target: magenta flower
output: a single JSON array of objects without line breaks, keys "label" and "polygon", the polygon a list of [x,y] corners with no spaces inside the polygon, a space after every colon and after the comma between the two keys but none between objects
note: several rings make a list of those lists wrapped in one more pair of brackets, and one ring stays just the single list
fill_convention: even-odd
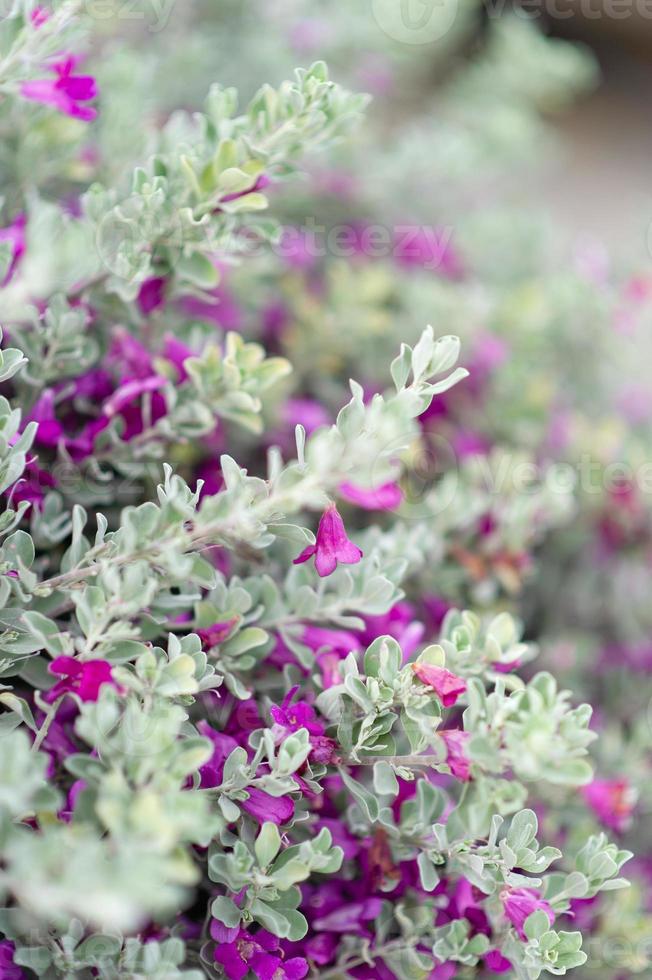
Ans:
[{"label": "magenta flower", "polygon": [[116,415],[141,396],[147,393],[157,391],[167,383],[167,379],[156,374],[143,379],[132,379],[122,383],[103,405],[103,413],[110,418]]},{"label": "magenta flower", "polygon": [[27,464],[20,479],[6,492],[14,507],[22,501],[26,501],[37,509],[41,510],[47,490],[56,486],[56,482],[53,476],[47,471],[40,468],[32,459]]},{"label": "magenta flower", "polygon": [[323,966],[329,963],[334,959],[338,945],[336,935],[329,933],[321,933],[313,936],[305,941],[303,949],[307,957],[314,963],[319,966]]},{"label": "magenta flower", "polygon": [[435,966],[429,976],[429,980],[454,980],[455,977],[458,971],[457,964],[453,962],[445,962]]},{"label": "magenta flower", "polygon": [[308,731],[311,748],[310,758],[317,763],[328,764],[333,761],[336,749],[336,743],[325,735],[325,728],[317,719],[313,707],[303,700],[291,703],[299,687],[294,686],[287,694],[280,706],[273,705],[270,709],[270,713],[274,721],[272,731],[276,744],[280,744],[289,735],[303,728]]},{"label": "magenta flower", "polygon": [[294,801],[289,797],[273,797],[268,793],[255,787],[247,786],[248,799],[240,803],[242,809],[260,824],[269,821],[277,825],[287,823],[294,815]]},{"label": "magenta flower", "polygon": [[294,564],[306,562],[310,557],[315,556],[315,567],[320,577],[328,576],[334,572],[338,563],[349,564],[354,564],[359,562],[363,555],[362,551],[347,537],[343,521],[338,512],[335,504],[331,503],[323,514],[320,520],[314,545],[310,545],[294,560]]},{"label": "magenta flower", "polygon": [[424,597],[422,601],[428,617],[429,624],[433,631],[438,632],[448,611],[452,608],[451,604],[444,597],[434,594]]},{"label": "magenta flower", "polygon": [[308,973],[308,962],[302,957],[296,957],[285,960],[278,938],[264,930],[260,930],[253,935],[246,930],[241,928],[234,939],[228,942],[218,942],[214,954],[214,960],[222,966],[228,980],[242,980],[251,972],[259,980],[301,980]]},{"label": "magenta flower", "polygon": [[322,674],[322,685],[325,689],[341,683],[339,668],[341,661],[352,651],[358,651],[363,648],[359,638],[354,634],[348,631],[321,627],[311,625],[306,627],[300,640],[305,643],[316,653],[316,661]]},{"label": "magenta flower", "polygon": [[203,299],[193,296],[186,296],[179,300],[178,305],[179,310],[187,317],[213,324],[225,330],[239,331],[243,323],[243,312],[229,289],[222,282],[220,286],[206,294],[211,298]]},{"label": "magenta flower", "polygon": [[85,424],[75,437],[65,439],[65,446],[66,450],[74,461],[80,462],[92,455],[95,449],[95,445],[97,438],[101,433],[109,424],[109,419],[105,417],[94,419]]},{"label": "magenta flower", "polygon": [[262,334],[266,344],[271,344],[280,340],[290,320],[290,314],[286,304],[280,301],[272,301],[261,311]]},{"label": "magenta flower", "polygon": [[59,656],[52,661],[48,667],[49,672],[62,678],[45,694],[45,700],[52,703],[65,693],[74,693],[83,701],[97,701],[101,687],[105,684],[111,684],[117,688],[117,684],[113,680],[111,664],[101,659],[81,661],[69,656]]},{"label": "magenta flower", "polygon": [[630,823],[636,800],[635,792],[627,780],[623,778],[617,779],[595,779],[581,790],[584,799],[594,812],[600,822],[609,828],[619,833],[625,831]]},{"label": "magenta flower", "polygon": [[491,449],[491,442],[485,435],[466,429],[460,429],[451,437],[451,446],[455,456],[459,460],[465,459],[479,455],[484,456],[488,455]]},{"label": "magenta flower", "polygon": [[33,9],[30,15],[30,21],[36,29],[49,20],[49,12],[39,5]]},{"label": "magenta flower", "polygon": [[52,388],[45,388],[33,407],[31,412],[26,421],[35,421],[38,425],[35,441],[39,444],[55,448],[64,437],[64,429],[60,421],[56,418],[55,409],[55,394]]},{"label": "magenta flower", "polygon": [[234,627],[238,624],[240,617],[234,616],[222,621],[215,622],[208,627],[195,630],[201,641],[203,650],[207,652],[221,644],[232,634]]},{"label": "magenta flower", "polygon": [[464,268],[459,255],[452,245],[444,230],[431,227],[412,227],[408,233],[404,231],[396,235],[394,246],[394,256],[398,265],[405,268],[418,267],[431,270],[449,279],[461,279],[464,274]]},{"label": "magenta flower", "polygon": [[447,730],[438,733],[445,743],[447,754],[446,761],[450,769],[453,776],[463,781],[467,781],[471,779],[470,770],[470,761],[466,753],[466,747],[471,737],[471,733],[459,730]]},{"label": "magenta flower", "polygon": [[238,747],[238,742],[231,736],[213,729],[206,721],[202,720],[197,725],[198,732],[213,743],[213,753],[211,757],[199,770],[201,788],[206,789],[217,787],[221,784],[224,764],[231,752]]},{"label": "magenta flower", "polygon": [[25,233],[26,223],[26,215],[23,213],[19,213],[10,225],[0,229],[0,243],[7,242],[11,245],[11,256],[8,269],[4,279],[0,282],[0,286],[4,287],[9,283],[13,276],[17,266],[25,251],[26,245]]},{"label": "magenta flower", "polygon": [[285,424],[293,428],[298,424],[302,424],[309,436],[318,428],[331,424],[332,419],[327,410],[316,400],[305,397],[289,398],[281,409],[282,419]]},{"label": "magenta flower", "polygon": [[352,651],[358,651],[362,649],[361,641],[356,634],[350,631],[312,625],[306,625],[301,636],[301,641],[311,648],[316,653],[326,650],[337,653],[339,657],[344,658]]},{"label": "magenta flower", "polygon": [[180,382],[187,380],[188,376],[185,366],[186,360],[194,355],[194,351],[189,348],[186,344],[171,334],[167,334],[164,339],[163,357],[168,361],[176,368],[177,374],[177,381]]},{"label": "magenta flower", "polygon": [[349,482],[343,482],[338,489],[340,496],[352,503],[364,509],[371,510],[393,510],[399,506],[403,499],[403,494],[397,483],[393,482],[386,483],[374,489],[361,487]]},{"label": "magenta flower", "polygon": [[370,645],[378,636],[388,635],[394,637],[400,645],[403,655],[403,663],[407,662],[415,652],[421,641],[425,632],[425,625],[415,619],[415,611],[411,603],[401,601],[392,606],[385,614],[364,616],[365,628],[361,631],[362,647]]},{"label": "magenta flower", "polygon": [[488,952],[484,958],[484,964],[491,972],[499,974],[505,973],[513,969],[511,961],[504,957],[500,951],[495,949]]},{"label": "magenta flower", "polygon": [[14,961],[15,948],[13,943],[6,940],[0,941],[0,977],[3,980],[25,980],[25,973]]},{"label": "magenta flower", "polygon": [[415,675],[422,683],[434,690],[444,707],[449,707],[455,704],[457,700],[466,690],[467,686],[464,680],[445,668],[423,662],[416,662],[411,665]]},{"label": "magenta flower", "polygon": [[316,265],[318,258],[318,251],[311,244],[311,239],[303,229],[290,226],[286,226],[283,231],[281,239],[277,247],[278,253],[292,269],[307,270]]},{"label": "magenta flower", "polygon": [[134,377],[144,379],[155,373],[152,354],[149,349],[123,327],[118,327],[114,332],[113,339],[107,360],[112,365],[119,371],[121,379]]},{"label": "magenta flower", "polygon": [[80,104],[97,98],[97,87],[95,79],[91,76],[73,74],[78,60],[73,55],[68,55],[52,63],[49,69],[55,73],[56,78],[24,82],[20,88],[21,95],[26,99],[48,105],[71,117],[86,121],[92,121],[97,115],[96,109]]},{"label": "magenta flower", "polygon": [[502,367],[508,359],[510,354],[509,345],[505,339],[488,331],[484,331],[475,339],[471,356],[474,374],[490,373]]},{"label": "magenta flower", "polygon": [[165,277],[150,277],[143,282],[140,288],[137,298],[137,304],[141,313],[145,316],[158,309],[164,306],[165,302],[166,281]]},{"label": "magenta flower", "polygon": [[314,929],[327,932],[360,934],[364,934],[363,922],[377,919],[382,910],[382,900],[377,897],[369,897],[362,901],[344,905],[340,904],[327,914],[316,919],[312,924]]},{"label": "magenta flower", "polygon": [[540,898],[536,890],[525,888],[506,888],[500,895],[505,915],[515,928],[521,940],[526,941],[527,937],[524,932],[524,924],[528,917],[538,910],[542,911],[547,915],[551,928],[555,920],[555,914],[549,903]]},{"label": "magenta flower", "polygon": [[[225,761],[234,749],[238,747],[238,741],[230,735],[213,729],[206,721],[200,721],[197,726],[199,733],[213,742],[213,753],[211,759],[199,768],[201,789],[215,788],[221,784]],[[268,793],[255,787],[247,787],[248,799],[238,802],[243,810],[259,823],[270,821],[279,825],[290,820],[294,814],[294,801],[289,797],[273,797]],[[246,702],[242,702],[238,711],[236,720],[239,730],[243,728],[243,712]],[[251,728],[259,727],[260,721],[256,713],[252,720]]]}]

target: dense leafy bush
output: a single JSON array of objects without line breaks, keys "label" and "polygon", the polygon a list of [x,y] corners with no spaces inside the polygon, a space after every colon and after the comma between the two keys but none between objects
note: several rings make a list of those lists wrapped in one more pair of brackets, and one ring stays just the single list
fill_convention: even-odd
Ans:
[{"label": "dense leafy bush", "polygon": [[[646,395],[628,384],[649,310],[647,282],[613,276],[599,247],[553,240],[537,214],[516,210],[508,181],[549,135],[542,117],[591,83],[594,69],[585,51],[541,36],[527,20],[505,17],[477,34],[478,9],[462,4],[446,29],[412,47],[394,32],[390,3],[360,13],[343,4],[98,4],[11,2],[0,29],[2,363],[0,369],[1,606],[0,873],[0,977],[88,977],[431,978],[562,975],[588,961],[599,977],[646,969],[643,860],[631,890],[619,873],[632,854],[623,846],[651,741],[643,691],[632,691],[631,667],[648,665],[646,593],[634,594],[649,552],[650,510],[635,477],[646,446]],[[322,54],[350,89],[372,88],[374,104],[330,80]],[[598,727],[583,696],[601,705]]]}]

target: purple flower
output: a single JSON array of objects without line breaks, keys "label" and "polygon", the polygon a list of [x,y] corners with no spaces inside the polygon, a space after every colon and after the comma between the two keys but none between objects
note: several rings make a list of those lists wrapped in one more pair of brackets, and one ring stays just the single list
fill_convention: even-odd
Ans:
[{"label": "purple flower", "polygon": [[194,355],[194,352],[184,343],[173,335],[167,334],[164,339],[163,357],[172,364],[176,367],[178,383],[187,380],[188,376],[185,366],[186,360]]},{"label": "purple flower", "polygon": [[301,640],[317,654],[316,659],[322,675],[322,687],[327,688],[340,683],[339,668],[340,661],[352,651],[358,651],[362,649],[362,644],[360,638],[350,631],[308,625],[304,629]]},{"label": "purple flower", "polygon": [[310,758],[317,763],[328,764],[333,760],[337,746],[333,740],[325,736],[325,728],[316,718],[315,712],[311,705],[304,701],[291,703],[298,689],[295,685],[287,694],[280,706],[273,705],[270,709],[270,713],[275,723],[272,732],[277,745],[289,735],[303,728],[308,731],[311,748]]},{"label": "purple flower", "polygon": [[290,320],[290,314],[286,304],[281,301],[272,301],[265,306],[261,313],[262,329],[263,338],[266,344],[270,345],[279,341]]},{"label": "purple flower", "polygon": [[53,448],[57,446],[64,436],[64,428],[55,416],[55,394],[52,388],[45,388],[35,403],[27,421],[35,421],[38,425],[35,440],[38,444]]},{"label": "purple flower", "polygon": [[210,291],[210,299],[202,299],[192,296],[183,297],[178,304],[179,309],[186,317],[210,323],[227,330],[240,331],[243,321],[243,314],[232,293],[225,285],[221,285],[215,289]]},{"label": "purple flower", "polygon": [[466,747],[471,737],[471,733],[459,730],[447,730],[438,732],[445,744],[447,753],[446,761],[451,771],[452,775],[461,780],[466,781],[470,780],[470,761],[466,753]]},{"label": "purple flower", "polygon": [[124,328],[117,328],[114,333],[113,341],[108,356],[109,362],[114,363],[120,371],[121,377],[127,376],[144,379],[154,374],[153,359],[149,350]]},{"label": "purple flower", "polygon": [[436,965],[430,975],[428,980],[453,980],[457,973],[457,964],[453,962],[447,962]]},{"label": "purple flower", "polygon": [[302,270],[311,269],[317,262],[318,254],[314,247],[311,247],[311,239],[303,229],[290,226],[284,228],[280,242],[277,248],[277,252],[291,268]]},{"label": "purple flower", "polygon": [[95,443],[97,438],[100,434],[109,424],[109,419],[105,417],[92,420],[85,424],[75,437],[66,439],[65,444],[66,450],[75,462],[80,462],[92,455],[95,449]]},{"label": "purple flower", "polygon": [[3,980],[25,980],[25,974],[19,966],[14,963],[15,948],[13,943],[6,940],[0,941],[0,977]]},{"label": "purple flower", "polygon": [[331,418],[327,410],[316,400],[308,398],[289,398],[281,409],[284,423],[293,428],[298,424],[302,424],[308,435],[312,434],[316,429],[331,424]]},{"label": "purple flower", "polygon": [[484,960],[485,966],[494,973],[503,974],[513,969],[511,961],[504,957],[500,951],[496,949],[490,951],[485,955]]},{"label": "purple flower", "polygon": [[436,693],[445,708],[455,704],[457,700],[466,690],[467,685],[464,680],[445,668],[423,662],[416,662],[411,665],[415,675],[424,684],[432,688]]},{"label": "purple flower", "polygon": [[207,652],[224,642],[232,633],[234,628],[240,620],[240,616],[234,616],[224,620],[216,622],[207,627],[194,630],[200,638],[202,643],[202,648]]},{"label": "purple flower", "polygon": [[[212,758],[200,768],[200,786],[205,789],[217,787],[221,784],[224,764],[231,752],[238,747],[238,741],[230,735],[215,730],[205,721],[200,721],[196,727],[202,736],[210,739],[214,746]],[[243,810],[260,823],[270,821],[279,825],[290,820],[294,814],[294,803],[290,797],[273,797],[266,792],[255,787],[247,787],[248,799],[239,803]],[[240,713],[243,709],[241,704],[236,721],[241,729],[243,719]],[[258,727],[259,720],[256,714],[251,727]]]},{"label": "purple flower", "polygon": [[362,901],[350,904],[340,905],[326,915],[314,920],[313,926],[316,930],[328,932],[360,934],[364,933],[363,922],[377,919],[382,910],[382,899],[375,897],[371,897]]},{"label": "purple flower", "polygon": [[362,645],[367,646],[375,639],[380,636],[387,635],[394,637],[398,642],[402,650],[404,662],[408,660],[416,650],[422,639],[426,628],[422,623],[415,620],[413,607],[409,602],[401,601],[392,606],[388,613],[372,616],[364,616],[365,627],[361,634]]},{"label": "purple flower", "polygon": [[223,968],[228,980],[243,980],[251,971],[258,980],[301,980],[308,973],[308,963],[302,956],[285,960],[278,938],[264,930],[260,930],[253,935],[242,927],[230,942],[218,942],[214,952],[214,958]]},{"label": "purple flower", "polygon": [[491,444],[487,437],[471,430],[460,429],[452,436],[451,445],[455,455],[459,460],[480,455],[485,456],[490,452]]},{"label": "purple flower", "polygon": [[107,661],[98,659],[85,661],[80,661],[68,656],[58,656],[48,666],[49,672],[62,678],[45,694],[45,700],[51,703],[64,694],[69,692],[77,694],[82,701],[97,701],[101,687],[105,684],[111,684],[117,688],[117,685],[113,679],[111,665]]},{"label": "purple flower", "polygon": [[344,482],[337,488],[340,496],[364,509],[371,510],[393,510],[399,506],[403,499],[403,493],[396,482],[388,482],[374,489],[361,487],[349,482]]},{"label": "purple flower", "polygon": [[449,279],[461,279],[464,273],[463,265],[444,230],[431,227],[412,227],[407,234],[404,230],[398,234],[394,246],[394,254],[397,264],[405,268],[418,267],[433,270]]},{"label": "purple flower", "polygon": [[325,965],[331,962],[335,955],[338,943],[337,937],[333,934],[329,933],[321,933],[313,936],[305,942],[303,948],[307,958],[319,966]]},{"label": "purple flower", "polygon": [[289,398],[279,409],[279,425],[270,431],[266,437],[266,444],[271,445],[277,445],[288,455],[295,453],[295,429],[297,424],[301,424],[309,436],[320,427],[330,425],[332,420],[326,409],[317,400],[302,398]]},{"label": "purple flower", "polygon": [[555,920],[555,914],[549,903],[542,899],[534,889],[522,888],[506,888],[500,895],[505,915],[515,928],[519,937],[523,942],[527,939],[523,928],[528,917],[537,911],[541,910],[547,915],[551,928]]},{"label": "purple flower", "polygon": [[68,392],[72,384],[72,399],[80,398],[93,402],[106,398],[113,391],[113,382],[109,373],[100,367],[88,371],[71,381],[67,380],[62,384]]},{"label": "purple flower", "polygon": [[341,657],[345,657],[350,652],[362,649],[362,645],[358,636],[352,632],[346,630],[334,629],[312,625],[307,625],[304,629],[300,640],[317,653],[325,649],[336,652]]},{"label": "purple flower", "polygon": [[141,313],[146,316],[165,305],[166,277],[150,277],[143,282],[140,288],[137,298],[137,304]]},{"label": "purple flower", "polygon": [[334,572],[338,563],[349,564],[358,563],[362,557],[363,553],[347,536],[343,522],[333,502],[327,508],[320,520],[314,545],[310,545],[294,560],[294,564],[306,562],[310,557],[315,556],[315,567],[320,577],[328,576]]},{"label": "purple flower", "polygon": [[429,624],[434,632],[438,632],[448,611],[452,608],[450,603],[444,597],[434,594],[423,598],[423,604],[429,620]]},{"label": "purple flower", "polygon": [[55,479],[49,472],[38,467],[34,460],[30,460],[27,464],[21,478],[6,492],[14,506],[23,501],[27,501],[31,505],[40,510],[42,506],[46,490],[52,488],[56,485]]},{"label": "purple flower", "polygon": [[615,779],[595,779],[581,790],[584,799],[594,812],[600,822],[614,831],[621,833],[627,829],[630,823],[636,800],[636,795],[634,790],[627,780],[623,778]]},{"label": "purple flower", "polygon": [[294,801],[289,797],[274,797],[262,790],[251,786],[247,788],[248,798],[239,805],[255,820],[261,824],[268,821],[278,825],[288,822],[294,815]]},{"label": "purple flower", "polygon": [[146,393],[157,391],[167,383],[167,379],[157,375],[153,375],[143,379],[131,379],[121,384],[111,396],[103,403],[103,413],[110,418],[117,414],[121,414],[123,409]]},{"label": "purple flower", "polygon": [[10,225],[0,229],[0,243],[7,242],[11,245],[11,256],[9,266],[6,274],[0,286],[4,287],[9,283],[15,271],[17,266],[25,251],[26,245],[25,233],[26,223],[26,215],[23,213],[19,213]]},{"label": "purple flower", "polygon": [[69,116],[85,121],[93,120],[97,114],[96,108],[79,104],[95,99],[97,95],[97,86],[93,76],[75,75],[74,72],[78,59],[71,55],[68,55],[53,63],[48,67],[57,77],[53,79],[27,81],[20,86],[20,93],[26,99],[48,105]]},{"label": "purple flower", "polygon": [[233,750],[238,747],[238,742],[233,737],[215,730],[206,721],[202,720],[197,723],[197,728],[201,736],[209,739],[213,744],[213,753],[211,757],[199,770],[201,787],[206,789],[215,787],[220,785],[222,781],[222,774],[225,761]]}]

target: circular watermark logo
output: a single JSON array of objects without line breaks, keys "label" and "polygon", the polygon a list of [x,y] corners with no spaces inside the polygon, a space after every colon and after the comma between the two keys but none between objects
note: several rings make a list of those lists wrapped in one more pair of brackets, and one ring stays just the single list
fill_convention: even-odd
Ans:
[{"label": "circular watermark logo", "polygon": [[458,7],[458,0],[372,0],[372,13],[378,25],[385,34],[393,40],[410,45],[420,45],[429,44],[441,39],[451,30],[457,17]]},{"label": "circular watermark logo", "polygon": [[156,243],[157,247],[178,251],[184,245],[184,233],[178,213],[155,207],[145,203],[142,198],[134,194],[112,209],[100,219],[96,231],[95,245],[101,261],[105,268],[114,275],[129,282],[138,281],[149,267],[152,243]]}]

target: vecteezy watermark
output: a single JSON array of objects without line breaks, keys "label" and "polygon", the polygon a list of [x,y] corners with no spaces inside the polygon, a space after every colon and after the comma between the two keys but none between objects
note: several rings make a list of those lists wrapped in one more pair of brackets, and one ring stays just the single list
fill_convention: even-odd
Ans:
[{"label": "vecteezy watermark", "polygon": [[105,20],[130,21],[143,24],[152,33],[158,33],[166,27],[176,0],[83,0],[83,12],[88,16],[98,21]]},{"label": "vecteezy watermark", "polygon": [[476,459],[487,493],[498,495],[508,493],[523,495],[537,493],[542,486],[552,493],[567,494],[575,489],[584,495],[595,496],[620,492],[627,487],[634,488],[644,495],[652,495],[652,460],[636,465],[623,461],[600,462],[589,454],[583,452],[575,461],[561,462],[544,461],[540,462],[515,456],[509,452],[503,452],[497,462],[479,454]]},{"label": "vecteezy watermark", "polygon": [[439,227],[410,224],[398,224],[391,226],[376,223],[362,224],[337,224],[330,226],[321,225],[308,217],[302,225],[285,227],[278,241],[272,245],[272,250],[280,257],[290,260],[301,255],[309,259],[317,259],[329,256],[337,258],[352,258],[356,255],[372,259],[392,258],[407,263],[416,262],[425,268],[435,270],[441,266],[450,250],[453,231],[451,226]]},{"label": "vecteezy watermark", "polygon": [[544,17],[550,20],[568,20],[575,17],[591,21],[598,20],[625,20],[633,16],[652,19],[652,0],[519,0],[518,4],[510,0],[484,0],[484,7],[489,18],[497,19],[509,12],[522,19],[536,19]]},{"label": "vecteezy watermark", "polygon": [[390,38],[404,44],[415,45],[429,44],[441,39],[451,30],[457,17],[458,9],[458,0],[371,0],[372,14],[381,30]]},{"label": "vecteezy watermark", "polygon": [[[445,37],[455,24],[459,11],[458,0],[371,0],[372,14],[380,29],[393,40],[407,45],[421,45],[433,43]],[[652,20],[652,0],[518,0],[483,0],[484,13],[489,20],[502,18],[506,13],[524,20],[536,20],[542,18],[552,21],[567,21],[574,18],[590,21],[603,20],[624,21],[633,17]]]},{"label": "vecteezy watermark", "polygon": [[[308,216],[302,224],[280,227],[274,240],[263,237],[255,228],[245,227],[222,229],[207,222],[201,231],[198,249],[206,254],[233,254],[248,258],[265,255],[271,252],[294,267],[308,266],[327,257],[347,259],[358,257],[373,260],[391,259],[402,265],[417,265],[424,269],[434,271],[450,268],[454,254],[452,227],[411,224],[345,223],[325,225]],[[105,268],[120,278],[138,280],[151,252],[151,244],[164,246],[168,250],[183,249],[189,244],[186,240],[187,233],[176,212],[165,213],[143,208],[139,197],[129,198],[102,218],[96,230],[95,245]]]},{"label": "vecteezy watermark", "polygon": [[652,935],[642,935],[635,938],[624,934],[607,936],[595,935],[586,935],[583,940],[582,949],[589,957],[582,971],[587,973],[593,970],[616,969],[625,971],[633,968],[636,976],[644,977],[643,967],[652,963]]}]

